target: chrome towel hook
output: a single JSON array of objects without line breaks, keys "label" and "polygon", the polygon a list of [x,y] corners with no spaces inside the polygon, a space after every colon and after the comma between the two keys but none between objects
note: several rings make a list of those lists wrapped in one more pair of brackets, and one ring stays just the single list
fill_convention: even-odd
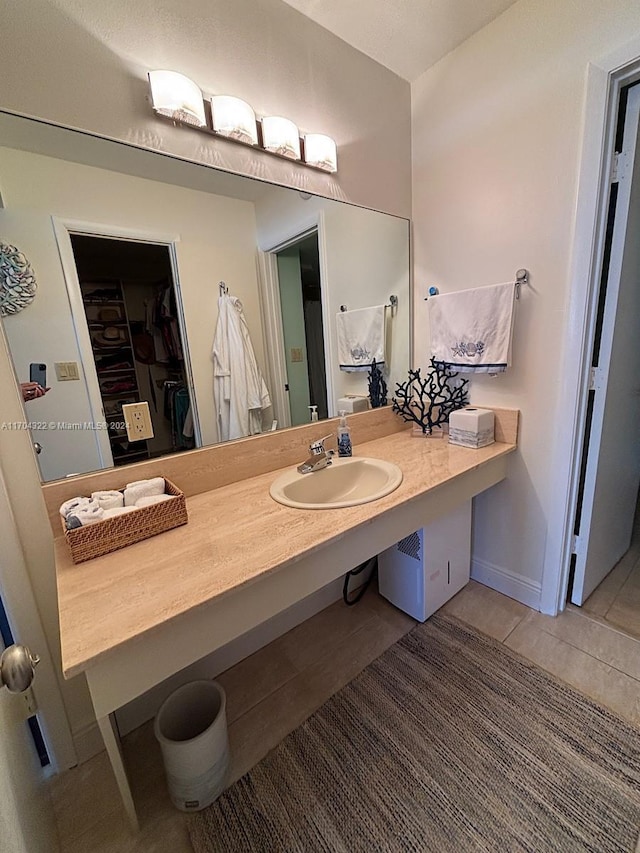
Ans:
[{"label": "chrome towel hook", "polygon": [[515,298],[518,299],[520,298],[520,289],[521,285],[525,285],[529,283],[529,273],[527,269],[522,268],[516,271],[515,292]]}]

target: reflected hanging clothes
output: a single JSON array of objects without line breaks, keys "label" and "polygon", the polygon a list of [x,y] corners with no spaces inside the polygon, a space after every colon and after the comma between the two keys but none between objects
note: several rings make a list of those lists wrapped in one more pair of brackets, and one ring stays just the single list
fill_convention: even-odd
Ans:
[{"label": "reflected hanging clothes", "polygon": [[218,300],[218,316],[212,352],[214,367],[214,397],[220,441],[258,434],[262,431],[262,411],[271,406],[270,396],[257,362],[240,300],[227,294],[221,294]]},{"label": "reflected hanging clothes", "polygon": [[167,380],[164,384],[165,397],[164,406],[164,414],[171,424],[171,432],[172,446],[174,450],[187,449],[194,447],[195,442],[189,392],[182,381]]}]

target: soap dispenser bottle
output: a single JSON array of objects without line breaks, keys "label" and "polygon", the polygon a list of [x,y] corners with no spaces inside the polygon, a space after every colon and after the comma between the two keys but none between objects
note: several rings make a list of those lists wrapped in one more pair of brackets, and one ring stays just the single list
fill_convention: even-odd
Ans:
[{"label": "soap dispenser bottle", "polygon": [[346,413],[343,411],[339,411],[340,423],[337,432],[337,437],[338,453],[340,457],[351,457],[352,455],[351,431],[346,419]]},{"label": "soap dispenser bottle", "polygon": [[312,405],[308,406],[308,407],[310,411],[310,422],[314,422],[318,421],[318,417],[317,406],[315,405]]}]

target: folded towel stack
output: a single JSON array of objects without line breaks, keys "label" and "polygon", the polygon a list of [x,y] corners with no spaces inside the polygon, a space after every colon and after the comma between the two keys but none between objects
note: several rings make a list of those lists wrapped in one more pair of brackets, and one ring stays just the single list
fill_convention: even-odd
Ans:
[{"label": "folded towel stack", "polygon": [[80,496],[68,500],[61,505],[59,511],[61,516],[65,518],[72,512],[84,507],[91,507],[97,503],[91,498]]},{"label": "folded towel stack", "polygon": [[124,506],[135,506],[141,498],[163,495],[165,491],[165,481],[163,477],[159,477],[146,480],[137,481],[127,484],[124,492]]},{"label": "folded towel stack", "polygon": [[71,510],[65,517],[66,525],[68,529],[72,529],[93,524],[103,520],[105,516],[105,511],[95,501],[87,503]]},{"label": "folded towel stack", "polygon": [[159,495],[153,495],[142,497],[138,499],[135,506],[139,508],[150,506],[167,501],[174,500],[174,496],[166,494],[161,494]]},{"label": "folded towel stack", "polygon": [[120,491],[109,490],[105,491],[97,491],[92,493],[91,498],[95,500],[103,509],[107,510],[116,508],[120,508],[124,506],[124,494]]},{"label": "folded towel stack", "polygon": [[110,518],[130,513],[131,512],[135,512],[138,507],[134,506],[125,507],[126,506],[116,507],[109,509],[104,510],[104,518]]},{"label": "folded towel stack", "polygon": [[111,490],[97,491],[92,493],[91,497],[78,496],[63,503],[60,507],[60,514],[65,520],[67,529],[74,529],[127,513],[143,507],[150,506],[169,500],[173,500],[173,496],[165,494],[165,480],[161,477],[137,481],[128,484],[123,491]]}]

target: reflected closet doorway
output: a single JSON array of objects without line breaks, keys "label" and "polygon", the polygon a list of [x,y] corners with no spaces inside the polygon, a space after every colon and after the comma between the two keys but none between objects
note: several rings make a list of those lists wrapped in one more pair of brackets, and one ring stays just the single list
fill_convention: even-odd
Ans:
[{"label": "reflected closet doorway", "polygon": [[[174,243],[148,235],[131,235],[80,223],[56,222],[56,232],[83,364],[90,404],[96,421],[106,421],[109,429],[96,431],[103,467],[117,466],[199,447],[202,443],[193,386],[178,278]],[[155,438],[140,442],[130,442],[123,427],[122,405],[129,402],[148,402]]]}]

